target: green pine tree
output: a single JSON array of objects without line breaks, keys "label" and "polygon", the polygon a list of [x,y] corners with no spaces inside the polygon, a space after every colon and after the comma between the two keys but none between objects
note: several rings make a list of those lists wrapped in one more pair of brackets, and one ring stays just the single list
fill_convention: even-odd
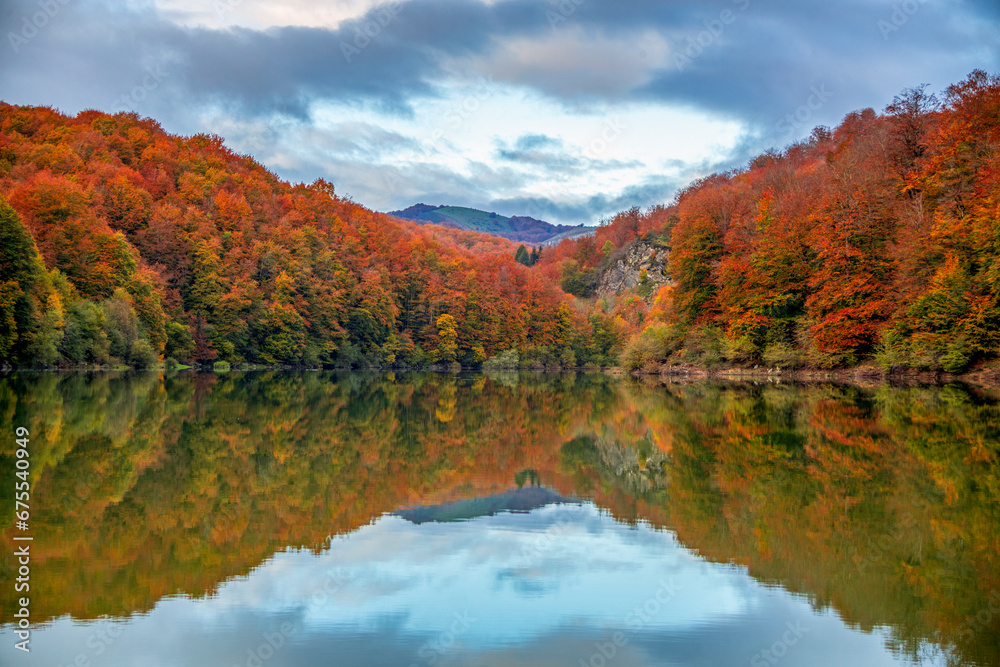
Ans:
[{"label": "green pine tree", "polygon": [[515,260],[519,263],[526,266],[530,266],[530,258],[527,249],[522,243],[518,248],[515,255]]}]

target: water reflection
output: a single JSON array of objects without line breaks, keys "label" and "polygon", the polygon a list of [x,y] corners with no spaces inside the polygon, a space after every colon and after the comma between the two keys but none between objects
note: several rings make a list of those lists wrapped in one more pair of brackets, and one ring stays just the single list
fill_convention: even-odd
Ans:
[{"label": "water reflection", "polygon": [[[0,377],[0,424],[10,432],[19,424],[32,430],[34,548],[32,614],[49,625],[37,632],[27,664],[70,664],[79,654],[96,665],[246,665],[255,658],[271,665],[334,664],[599,664],[613,653],[614,664],[848,664],[996,664],[1000,661],[999,470],[1000,406],[995,397],[958,388],[865,390],[839,387],[646,386],[597,376],[524,377],[517,380],[427,375],[366,377],[317,374],[232,374],[228,375],[22,376]],[[0,608],[14,606],[10,531],[0,557]],[[9,625],[0,634],[1,661],[17,660]],[[4,442],[0,470],[12,476],[12,447]]]}]

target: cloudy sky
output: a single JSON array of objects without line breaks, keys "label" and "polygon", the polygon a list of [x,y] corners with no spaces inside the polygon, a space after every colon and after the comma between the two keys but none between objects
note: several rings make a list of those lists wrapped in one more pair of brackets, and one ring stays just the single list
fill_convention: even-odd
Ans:
[{"label": "cloudy sky", "polygon": [[412,0],[388,4],[375,0],[1,0],[0,99],[9,103],[52,106],[71,114],[90,107],[106,111],[131,110],[157,119],[170,133],[219,133],[235,151],[251,154],[281,176],[293,181],[332,180],[339,192],[380,211],[417,203],[466,205],[511,215],[526,214],[556,222],[593,224],[620,209],[670,201],[677,188],[704,174],[742,164],[771,146],[779,148],[808,135],[814,125],[835,125],[848,111],[866,107],[881,109],[903,88],[927,82],[937,92],[977,68],[1000,71],[1000,3],[995,0],[705,0]]}]

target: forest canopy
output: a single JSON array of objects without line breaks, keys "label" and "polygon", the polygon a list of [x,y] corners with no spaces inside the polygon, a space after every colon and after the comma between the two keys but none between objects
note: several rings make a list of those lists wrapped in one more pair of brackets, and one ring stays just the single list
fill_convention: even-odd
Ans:
[{"label": "forest canopy", "polygon": [[[959,373],[997,358],[1000,340],[1000,77],[977,71],[937,96],[921,85],[899,93],[883,111],[852,111],[836,128],[816,127],[808,139],[755,157],[746,167],[700,178],[665,205],[624,211],[586,237],[569,239],[541,252],[488,235],[415,224],[371,211],[337,194],[331,182],[291,185],[212,135],[172,136],[151,119],[86,110],[73,118],[44,107],[0,106],[0,363],[12,365],[153,365],[165,360],[343,367],[478,364],[504,353],[524,367],[573,367],[588,364],[652,371],[674,364],[831,368],[870,363],[887,370],[909,368]],[[609,291],[602,281],[612,269],[638,272],[634,287]],[[663,264],[629,266],[636,247]]]},{"label": "forest canopy", "polygon": [[620,361],[627,369],[656,369],[662,364],[680,363],[829,368],[873,362],[885,369],[910,368],[958,373],[996,357],[1000,348],[1000,78],[978,70],[937,97],[921,85],[901,92],[880,114],[869,108],[848,114],[837,128],[816,127],[807,140],[756,157],[747,167],[702,178],[681,191],[670,206],[624,212],[589,238],[566,242],[541,257],[536,268],[574,294],[587,296],[606,267],[637,241],[669,251],[668,280],[645,300],[622,294],[608,307],[623,318],[627,340]]},{"label": "forest canopy", "polygon": [[344,366],[418,366],[445,361],[475,364],[504,349],[567,345],[572,330],[585,331],[590,324],[578,313],[570,315],[565,294],[514,259],[514,244],[486,235],[417,225],[374,212],[337,195],[333,185],[321,179],[310,185],[289,185],[250,158],[228,150],[218,136],[199,135],[186,138],[166,134],[155,121],[127,113],[112,115],[87,110],[72,118],[45,107],[2,106],[0,110],[0,251],[4,255],[0,283],[0,360],[13,365],[125,364],[145,367],[170,358],[181,361]]}]

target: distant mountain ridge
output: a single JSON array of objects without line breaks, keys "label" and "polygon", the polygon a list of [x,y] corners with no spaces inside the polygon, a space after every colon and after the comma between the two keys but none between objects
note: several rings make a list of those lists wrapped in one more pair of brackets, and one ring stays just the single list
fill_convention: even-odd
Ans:
[{"label": "distant mountain ridge", "polygon": [[551,245],[564,239],[591,234],[594,228],[583,226],[556,225],[526,216],[505,217],[494,212],[488,212],[476,209],[456,206],[433,206],[420,203],[402,210],[388,212],[389,215],[423,224],[435,224],[450,228],[482,232],[506,238],[513,241],[538,245]]}]

